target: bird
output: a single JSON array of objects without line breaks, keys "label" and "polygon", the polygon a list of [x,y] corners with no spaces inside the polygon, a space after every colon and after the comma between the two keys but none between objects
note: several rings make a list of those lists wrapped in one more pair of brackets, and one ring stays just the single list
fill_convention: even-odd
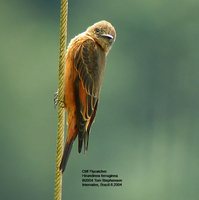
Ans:
[{"label": "bird", "polygon": [[116,38],[116,33],[115,29],[111,23],[107,21],[103,20],[90,26],[83,32],[73,38],[69,43],[66,53],[66,62],[64,70],[64,96],[63,103],[67,118],[67,133],[65,145],[60,165],[60,171],[63,173],[67,164],[68,160],[74,141],[78,136],[78,152],[81,153],[83,145],[85,153],[88,149],[89,134],[90,132],[91,126],[94,121],[96,115],[100,94],[104,73],[105,68],[106,58]]}]

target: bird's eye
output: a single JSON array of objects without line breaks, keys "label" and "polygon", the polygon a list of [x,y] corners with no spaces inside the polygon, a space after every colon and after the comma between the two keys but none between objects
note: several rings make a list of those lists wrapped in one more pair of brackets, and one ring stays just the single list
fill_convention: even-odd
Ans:
[{"label": "bird's eye", "polygon": [[95,33],[98,33],[96,34],[100,33],[100,29],[99,28],[95,28]]}]

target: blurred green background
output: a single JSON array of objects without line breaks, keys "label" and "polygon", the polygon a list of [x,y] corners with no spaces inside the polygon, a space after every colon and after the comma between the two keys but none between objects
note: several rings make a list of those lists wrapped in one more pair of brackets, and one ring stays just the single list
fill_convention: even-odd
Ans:
[{"label": "blurred green background", "polygon": [[[77,150],[77,144],[75,143],[64,177],[64,185],[63,199],[128,200],[195,200],[199,199],[199,86],[199,1],[193,0],[186,1],[172,0],[125,0],[121,1],[109,0],[94,1],[90,0],[69,0],[68,41],[77,34],[83,31],[90,25],[102,19],[110,21],[115,27],[117,31],[117,39],[108,57],[106,72],[96,119],[90,137],[89,150],[86,155],[78,155]],[[59,1],[46,0],[23,0],[11,1],[1,0],[0,5],[0,102],[0,199],[5,200],[19,199],[24,200],[40,199],[45,200],[53,199],[57,120],[57,114],[53,104],[53,95],[57,88],[58,76],[59,22]],[[111,173],[117,173],[123,180],[123,186],[116,188],[105,188],[81,187],[81,169],[104,169]]]}]

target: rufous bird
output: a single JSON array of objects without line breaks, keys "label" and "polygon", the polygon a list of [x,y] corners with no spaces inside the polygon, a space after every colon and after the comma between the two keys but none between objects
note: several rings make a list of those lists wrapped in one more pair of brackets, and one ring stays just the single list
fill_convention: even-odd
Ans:
[{"label": "rufous bird", "polygon": [[67,115],[67,124],[68,126],[65,146],[62,158],[60,165],[60,170],[64,172],[72,147],[73,143],[78,135],[78,152],[80,153],[82,149],[82,145],[84,144],[84,151],[88,150],[88,145],[89,135],[90,129],[95,117],[98,105],[101,86],[104,73],[105,67],[106,58],[116,37],[116,32],[114,27],[108,22],[103,20],[96,23],[89,27],[88,27],[86,31],[78,35],[71,40],[68,46],[66,56],[66,62],[64,80],[64,105]]}]

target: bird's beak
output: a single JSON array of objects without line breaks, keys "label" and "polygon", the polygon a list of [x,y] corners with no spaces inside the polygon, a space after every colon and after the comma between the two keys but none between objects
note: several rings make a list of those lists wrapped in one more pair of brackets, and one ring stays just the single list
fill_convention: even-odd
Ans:
[{"label": "bird's beak", "polygon": [[110,34],[101,34],[101,36],[110,40],[113,40],[114,39],[112,35]]}]

